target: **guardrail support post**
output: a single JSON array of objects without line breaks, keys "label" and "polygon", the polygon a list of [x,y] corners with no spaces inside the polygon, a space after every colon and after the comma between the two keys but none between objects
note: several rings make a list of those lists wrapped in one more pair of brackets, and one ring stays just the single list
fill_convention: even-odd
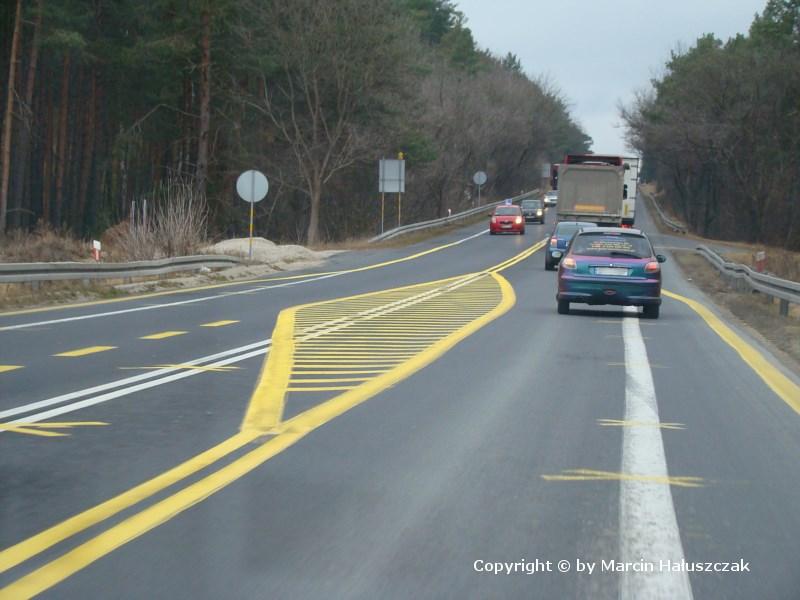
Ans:
[{"label": "guardrail support post", "polygon": [[789,304],[788,300],[783,299],[779,299],[779,312],[780,316],[788,317],[789,311]]}]

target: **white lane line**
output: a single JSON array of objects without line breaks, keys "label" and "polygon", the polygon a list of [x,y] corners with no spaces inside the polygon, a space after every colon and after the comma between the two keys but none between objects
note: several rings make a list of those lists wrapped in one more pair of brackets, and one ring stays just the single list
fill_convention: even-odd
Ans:
[{"label": "white lane line", "polygon": [[[288,287],[310,283],[361,271],[362,267],[352,269],[280,284],[260,286],[231,292],[227,292],[180,301],[139,306],[132,308],[49,320],[25,323],[0,327],[0,332],[24,329],[46,325],[106,317],[142,311],[173,307],[230,297],[230,296],[241,295],[268,290]],[[452,243],[451,247],[461,244],[486,233],[489,230],[484,230]]]},{"label": "white lane line", "polygon": [[[0,411],[0,419],[44,408],[86,396],[125,386],[130,386],[138,382],[156,378],[183,370],[178,368],[162,368],[122,379],[38,401],[2,411]],[[215,361],[233,355],[238,354],[259,348],[265,348],[271,344],[271,339],[253,343],[181,363],[185,365],[199,365],[211,361]],[[190,371],[192,375],[198,371]]]},{"label": "white lane line", "polygon": [[[654,572],[623,571],[619,596],[621,600],[649,599],[690,600],[693,594],[687,572],[660,568],[665,560],[680,565],[684,555],[671,490],[668,484],[623,479],[621,483],[620,506],[620,549],[622,562],[634,564],[642,561],[654,565]],[[659,423],[657,400],[645,344],[642,338],[636,308],[626,307],[624,311],[635,314],[624,318],[622,324],[626,362],[625,421]],[[625,427],[623,437],[622,472],[667,478],[668,472],[660,427]]]},{"label": "white lane line", "polygon": [[[57,416],[75,411],[143,390],[151,388],[206,372],[202,371],[183,370],[177,373],[155,380],[127,387],[111,392],[62,406],[46,411],[34,414],[9,422],[10,424],[39,422]],[[205,366],[218,367],[228,365],[261,355],[267,354],[269,348],[262,348],[212,363]]]}]

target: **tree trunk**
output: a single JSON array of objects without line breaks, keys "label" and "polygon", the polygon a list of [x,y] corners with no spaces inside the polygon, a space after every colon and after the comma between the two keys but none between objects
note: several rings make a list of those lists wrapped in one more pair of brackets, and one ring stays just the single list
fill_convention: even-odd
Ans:
[{"label": "tree trunk", "polygon": [[51,224],[51,212],[52,172],[53,168],[52,166],[54,151],[56,144],[56,130],[53,123],[55,115],[54,108],[53,94],[46,90],[47,100],[47,109],[45,121],[44,147],[42,185],[42,197],[41,218],[43,223],[48,225]]},{"label": "tree trunk", "polygon": [[321,181],[313,181],[310,191],[310,197],[311,201],[309,225],[307,231],[307,244],[310,245],[316,244],[319,240],[319,214],[322,189]]},{"label": "tree trunk", "polygon": [[20,210],[24,204],[25,190],[31,168],[32,157],[30,156],[31,142],[35,120],[33,103],[39,51],[39,41],[42,19],[42,0],[38,0],[36,7],[36,18],[28,63],[24,101],[25,105],[21,112],[23,116],[23,126],[20,132],[17,155],[19,159],[15,166],[14,184],[11,196],[11,205],[14,210],[11,216],[11,222],[13,226],[19,226],[23,221]]},{"label": "tree trunk", "polygon": [[90,98],[86,113],[84,146],[83,151],[83,159],[80,177],[78,199],[79,204],[75,221],[78,231],[82,233],[85,229],[87,222],[86,215],[87,197],[94,158],[95,124],[96,99],[97,91],[95,70],[92,67],[90,78]]},{"label": "tree trunk", "polygon": [[6,109],[3,122],[2,149],[0,159],[2,163],[2,172],[0,172],[0,236],[5,232],[7,216],[8,194],[10,170],[12,125],[16,80],[16,71],[20,41],[22,4],[21,0],[17,0],[9,66],[9,72]]},{"label": "tree trunk", "polygon": [[201,194],[205,194],[208,172],[208,157],[210,122],[210,104],[211,88],[210,81],[211,19],[210,12],[207,7],[202,14],[202,31],[200,44],[201,50],[200,81],[200,118],[198,142],[196,177],[196,190]]},{"label": "tree trunk", "polygon": [[62,82],[59,115],[57,162],[56,189],[56,194],[54,211],[53,215],[56,227],[61,224],[65,174],[67,169],[67,162],[66,158],[68,135],[68,120],[70,72],[70,56],[68,52],[64,57],[62,71]]}]

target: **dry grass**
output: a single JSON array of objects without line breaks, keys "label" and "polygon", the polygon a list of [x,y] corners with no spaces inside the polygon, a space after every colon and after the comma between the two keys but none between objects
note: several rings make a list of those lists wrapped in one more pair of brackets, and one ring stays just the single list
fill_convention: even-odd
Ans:
[{"label": "dry grass", "polygon": [[103,237],[109,246],[108,258],[112,260],[143,260],[195,254],[198,249],[206,244],[208,211],[206,199],[195,191],[190,181],[170,177],[166,182],[158,186],[150,200],[149,214],[145,214],[142,210],[146,203],[142,198],[137,202],[138,212],[128,221],[119,224],[107,230]]},{"label": "dry grass", "polygon": [[714,267],[710,265],[706,259],[692,251],[673,251],[673,255],[687,276],[705,293],[719,305],[727,309],[732,315],[758,333],[767,341],[780,351],[776,354],[783,354],[784,361],[797,372],[800,372],[800,306],[790,304],[789,317],[782,317],[778,314],[778,303],[766,295],[748,292],[738,292],[729,287],[724,279]]},{"label": "dry grass", "polygon": [[727,260],[732,262],[744,264],[749,266],[755,269],[755,253],[759,251],[764,251],[766,255],[765,267],[765,271],[778,277],[794,281],[800,282],[800,253],[754,245],[749,245],[748,249],[741,252],[729,252],[724,255]]},{"label": "dry grass", "polygon": [[72,261],[87,261],[91,259],[91,247],[89,243],[78,239],[65,232],[54,229],[47,225],[40,225],[31,233],[18,230],[12,231],[4,237],[0,237],[0,262],[49,262]]}]

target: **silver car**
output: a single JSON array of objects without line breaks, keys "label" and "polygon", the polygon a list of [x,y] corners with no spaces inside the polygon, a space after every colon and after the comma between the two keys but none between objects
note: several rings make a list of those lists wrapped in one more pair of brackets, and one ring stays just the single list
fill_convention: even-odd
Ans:
[{"label": "silver car", "polygon": [[558,196],[558,190],[552,190],[547,192],[546,192],[543,198],[545,206],[554,206],[557,204]]}]

